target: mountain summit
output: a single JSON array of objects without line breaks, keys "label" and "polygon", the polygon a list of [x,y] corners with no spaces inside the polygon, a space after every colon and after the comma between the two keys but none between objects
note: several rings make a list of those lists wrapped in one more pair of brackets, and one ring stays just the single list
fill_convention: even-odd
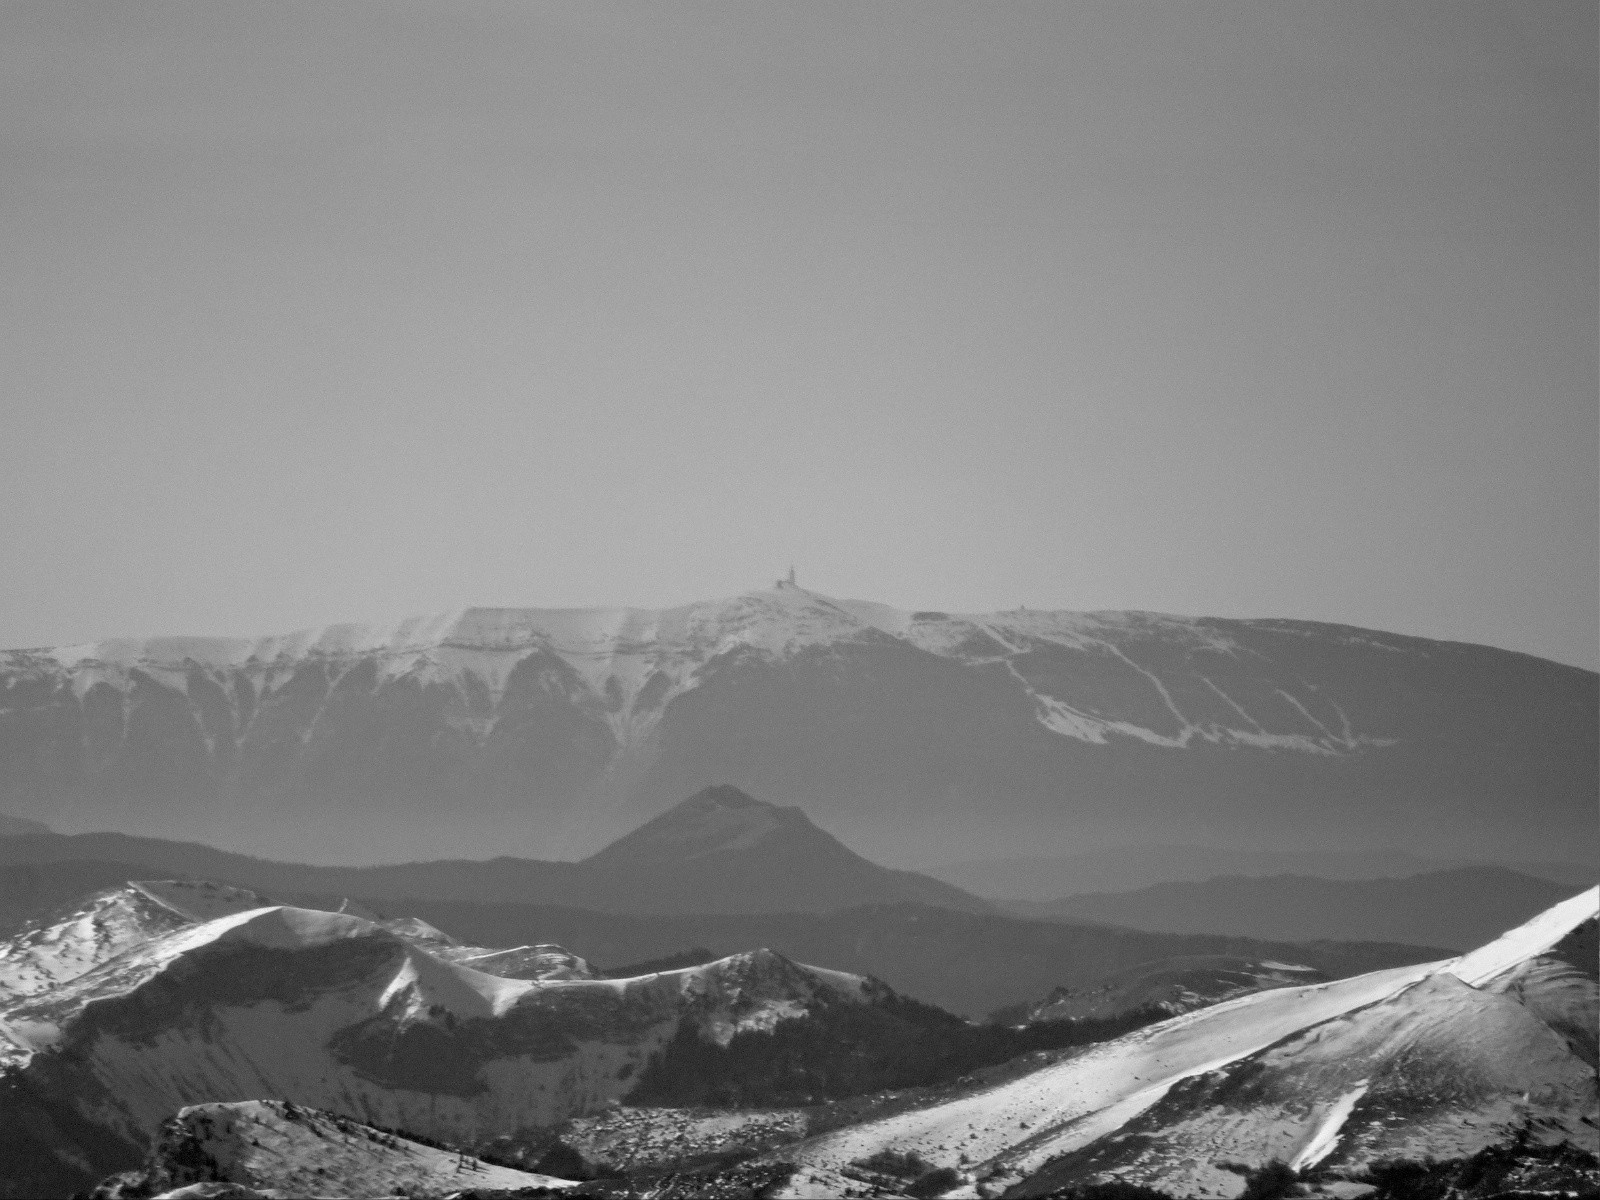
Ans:
[{"label": "mountain summit", "polygon": [[715,785],[698,792],[586,860],[593,866],[624,868],[686,863],[704,856],[752,851],[775,838],[784,841],[786,850],[798,848],[797,844],[843,846],[812,824],[799,807],[781,807],[760,801],[730,785]]},{"label": "mountain summit", "polygon": [[587,859],[583,865],[606,878],[617,893],[648,893],[658,908],[685,911],[809,911],[874,903],[913,902],[980,911],[991,909],[987,903],[929,876],[886,868],[861,857],[814,824],[799,807],[783,807],[763,802],[730,785],[715,785],[699,792]]}]

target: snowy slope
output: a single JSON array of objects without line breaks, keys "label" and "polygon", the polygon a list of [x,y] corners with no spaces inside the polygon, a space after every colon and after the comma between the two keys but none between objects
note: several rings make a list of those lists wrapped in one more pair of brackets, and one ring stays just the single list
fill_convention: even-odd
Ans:
[{"label": "snowy slope", "polygon": [[158,936],[222,916],[264,906],[268,902],[253,891],[205,881],[136,881],[102,893],[60,920],[0,942],[0,1005],[54,987]]},{"label": "snowy slope", "polygon": [[1566,1141],[1595,1150],[1597,1130],[1583,1119],[1596,1111],[1595,1072],[1535,1012],[1510,997],[1476,990],[1443,970],[1371,1005],[1310,1028],[1222,1069],[1184,1081],[1109,1138],[1049,1167],[1025,1189],[1032,1195],[1090,1171],[1153,1181],[1185,1196],[1232,1195],[1240,1185],[1238,1176],[1215,1167],[1216,1160],[1261,1164],[1275,1157],[1299,1168],[1350,1169],[1378,1160],[1465,1157],[1530,1125],[1541,1140]]},{"label": "snowy slope", "polygon": [[[1523,991],[1539,987],[1528,971],[1573,937],[1592,936],[1600,890],[1591,890],[1559,905],[1486,947],[1462,958],[1326,983],[1260,992],[1175,1018],[1003,1084],[936,1106],[837,1131],[810,1143],[798,1157],[810,1166],[835,1170],[884,1148],[916,1152],[935,1165],[959,1167],[998,1186],[1037,1177],[1029,1186],[1041,1192],[1104,1173],[1157,1181],[1186,1195],[1235,1195],[1243,1180],[1213,1164],[1228,1160],[1259,1164],[1274,1156],[1310,1165],[1416,1153],[1470,1153],[1530,1119],[1582,1142],[1594,1142],[1595,1075],[1579,1043],[1552,1025],[1512,987],[1477,987],[1517,971]],[[1573,979],[1566,973],[1556,984],[1570,991]],[[1340,1132],[1359,1124],[1360,1138]]]},{"label": "snowy slope", "polygon": [[[697,967],[627,979],[510,979],[438,957],[372,921],[353,916],[280,906],[254,909],[162,934],[59,986],[0,1008],[0,1068],[22,1087],[0,1103],[36,1095],[95,1131],[89,1142],[144,1144],[172,1112],[192,1103],[274,1096],[463,1145],[561,1119],[626,1095],[651,1055],[687,1024],[703,1037],[725,1044],[735,1033],[805,1016],[817,1003],[870,1002],[884,993],[861,977],[797,965],[765,950],[736,955]],[[32,1108],[9,1119],[43,1120]]]},{"label": "snowy slope", "polygon": [[400,918],[378,921],[379,926],[440,959],[499,977],[523,980],[594,979],[600,974],[584,959],[553,943],[545,943],[500,949],[463,944],[437,928],[417,918]]},{"label": "snowy slope", "polygon": [[209,1181],[225,1181],[286,1196],[351,1197],[448,1193],[465,1189],[571,1188],[570,1181],[499,1166],[382,1131],[331,1113],[270,1100],[188,1106],[163,1125],[149,1164],[139,1175],[139,1183],[159,1193]]},{"label": "snowy slope", "polygon": [[[255,891],[200,879],[131,881],[93,896],[66,916],[0,942],[0,1008],[61,986],[108,962],[171,933],[201,925],[216,918],[271,907],[273,902]],[[597,974],[587,962],[553,943],[504,949],[465,945],[421,920],[407,918],[379,922],[384,929],[446,961],[463,963],[487,974],[514,979],[547,979],[594,978]]]}]

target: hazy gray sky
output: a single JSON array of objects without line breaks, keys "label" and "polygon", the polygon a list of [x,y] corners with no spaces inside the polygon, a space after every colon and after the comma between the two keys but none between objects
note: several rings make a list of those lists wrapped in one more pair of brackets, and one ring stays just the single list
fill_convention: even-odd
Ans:
[{"label": "hazy gray sky", "polygon": [[0,8],[0,645],[40,645],[122,634],[261,632],[464,605],[674,604],[759,587],[794,562],[802,583],[828,593],[925,608],[1108,607],[1325,619],[1502,645],[1593,667],[1597,659],[1597,9],[1590,3],[833,4],[12,3]]}]

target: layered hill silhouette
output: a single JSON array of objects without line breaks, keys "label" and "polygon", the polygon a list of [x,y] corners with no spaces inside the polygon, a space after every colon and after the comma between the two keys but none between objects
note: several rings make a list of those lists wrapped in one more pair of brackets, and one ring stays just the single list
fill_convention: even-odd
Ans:
[{"label": "layered hill silhouette", "polygon": [[48,834],[52,832],[48,826],[41,822],[7,815],[0,812],[0,837],[30,834]]},{"label": "layered hill silhouette", "polygon": [[[426,862],[367,867],[337,867],[271,862],[198,845],[110,833],[0,837],[0,862],[23,867],[72,862],[86,877],[107,869],[86,864],[119,864],[120,878],[172,875],[221,880],[281,896],[346,896],[370,900],[461,901],[560,905],[614,912],[820,912],[854,905],[908,902],[987,912],[992,905],[941,881],[873,864],[812,823],[801,810],[765,804],[732,787],[706,788],[589,859],[575,863],[507,858]],[[42,872],[37,885],[49,890],[58,876]]]},{"label": "layered hill silhouette", "polygon": [[1572,888],[1498,867],[1466,867],[1399,878],[1333,880],[1297,875],[1216,878],[1201,882],[1168,883],[1127,892],[1074,895],[1042,903],[1008,902],[1006,908],[1021,915],[1074,922],[1101,922],[1162,932],[1224,934],[1280,940],[1361,939],[1443,946],[1463,951],[1555,904]]},{"label": "layered hill silhouette", "polygon": [[1064,897],[1096,893],[1130,892],[1165,883],[1197,883],[1225,876],[1251,878],[1280,875],[1307,876],[1331,880],[1366,880],[1402,878],[1464,867],[1499,866],[1571,889],[1588,886],[1600,878],[1600,839],[1594,843],[1566,846],[1563,859],[1524,860],[1496,853],[1472,860],[1457,860],[1393,849],[1361,850],[1311,849],[1300,851],[1256,850],[1234,846],[1125,845],[1066,855],[1038,855],[970,859],[923,867],[924,872],[979,896],[1002,901],[1052,902]]},{"label": "layered hill silhouette", "polygon": [[528,860],[453,861],[350,868],[269,862],[196,845],[110,834],[0,836],[0,860],[9,928],[40,927],[59,906],[105,884],[174,877],[220,882],[283,902],[347,912],[376,920],[417,918],[479,947],[565,945],[601,970],[666,959],[697,947],[716,957],[764,945],[804,961],[885,979],[904,992],[974,1018],[1005,1006],[1033,1002],[1054,988],[1088,986],[1113,973],[1173,958],[1224,955],[1246,960],[1283,960],[1336,977],[1436,957],[1445,950],[1360,937],[1303,945],[1283,939],[1174,934],[1016,917],[940,881],[872,864],[811,823],[800,810],[765,804],[729,786],[707,788],[582,863],[550,863]]},{"label": "layered hill silhouette", "polygon": [[1349,849],[1377,846],[1438,857],[1510,861],[1554,858],[1595,841],[1600,680],[1594,673],[1506,651],[1312,622],[1192,618],[1133,612],[912,613],[786,586],[669,610],[468,609],[379,628],[341,624],[278,637],[129,639],[0,653],[0,811],[65,827],[203,840],[278,859],[348,863],[503,853],[566,859],[589,854],[700,788],[722,780],[781,805],[798,805],[867,856],[903,864],[1011,854],[1062,854],[1158,832],[1165,840]]}]

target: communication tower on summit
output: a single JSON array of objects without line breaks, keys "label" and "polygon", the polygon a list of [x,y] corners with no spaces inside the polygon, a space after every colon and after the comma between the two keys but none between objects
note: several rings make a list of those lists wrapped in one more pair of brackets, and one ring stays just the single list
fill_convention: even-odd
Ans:
[{"label": "communication tower on summit", "polygon": [[782,587],[786,586],[793,587],[797,586],[794,566],[791,565],[785,578],[777,580],[775,586]]}]

